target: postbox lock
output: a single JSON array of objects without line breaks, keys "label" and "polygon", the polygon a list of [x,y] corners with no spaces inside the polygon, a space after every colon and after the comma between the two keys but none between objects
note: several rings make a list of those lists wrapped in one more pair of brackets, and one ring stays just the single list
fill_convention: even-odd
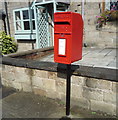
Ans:
[{"label": "postbox lock", "polygon": [[62,38],[63,36],[64,38],[64,34],[60,34]]}]

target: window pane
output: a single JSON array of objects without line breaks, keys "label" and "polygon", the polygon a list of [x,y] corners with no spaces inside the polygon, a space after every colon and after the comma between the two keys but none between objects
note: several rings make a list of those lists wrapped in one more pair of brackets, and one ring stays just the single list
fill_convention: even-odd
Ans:
[{"label": "window pane", "polygon": [[15,19],[17,20],[21,20],[20,13],[20,11],[16,11],[18,12],[15,12]]},{"label": "window pane", "polygon": [[118,10],[118,1],[114,0],[110,0],[113,2],[110,2],[110,10]]},{"label": "window pane", "polygon": [[29,21],[24,21],[24,30],[30,30],[30,26]]},{"label": "window pane", "polygon": [[35,30],[35,21],[32,21],[33,30]]},{"label": "window pane", "polygon": [[21,22],[16,22],[16,30],[21,30],[22,29],[21,24]]},{"label": "window pane", "polygon": [[32,10],[32,19],[34,19],[34,10]]},{"label": "window pane", "polygon": [[29,14],[28,10],[24,10],[26,11],[23,11],[23,19],[29,19]]}]

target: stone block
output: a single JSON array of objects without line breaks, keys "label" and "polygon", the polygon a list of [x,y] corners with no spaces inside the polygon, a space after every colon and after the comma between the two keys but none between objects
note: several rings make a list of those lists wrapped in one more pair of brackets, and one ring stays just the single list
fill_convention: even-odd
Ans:
[{"label": "stone block", "polygon": [[16,67],[8,65],[5,65],[5,71],[10,72],[15,72]]},{"label": "stone block", "polygon": [[57,73],[55,72],[48,72],[48,78],[51,79],[56,80],[57,78]]},{"label": "stone block", "polygon": [[75,98],[77,97],[72,97],[71,100],[71,105],[74,106],[78,106],[80,108],[89,109],[90,108],[90,104],[89,100],[88,100],[83,97]]},{"label": "stone block", "polygon": [[[91,16],[91,17],[94,16],[93,19],[96,19],[96,16],[100,13],[100,9],[96,9],[94,8],[94,10],[93,9],[87,9],[86,12],[85,16]],[[93,7],[92,8],[93,8]],[[94,15],[95,15],[95,16]]]},{"label": "stone block", "polygon": [[[15,73],[15,74],[20,72],[22,74],[26,73],[26,69],[28,68],[20,67],[15,67],[14,71]],[[10,67],[10,66],[9,65],[9,67]]]},{"label": "stone block", "polygon": [[1,74],[2,78],[3,78],[7,81],[15,81],[15,74],[12,72],[8,72],[7,70],[3,70],[2,72],[2,76]]},{"label": "stone block", "polygon": [[32,75],[37,76],[43,78],[48,78],[48,71],[38,70],[34,70],[34,74]]},{"label": "stone block", "polygon": [[46,97],[48,97],[54,99],[61,99],[61,97],[59,93],[57,91],[47,90]]},{"label": "stone block", "polygon": [[30,43],[26,43],[28,42],[20,43],[18,40],[18,52],[30,50],[32,50],[32,44]]},{"label": "stone block", "polygon": [[11,82],[9,85],[9,87],[12,87],[20,91],[22,90],[22,86],[21,83],[15,82]]},{"label": "stone block", "polygon": [[29,84],[31,83],[30,79],[32,78],[30,76],[26,74],[26,68],[17,67],[9,66],[5,66],[4,70],[2,72],[2,76],[5,80],[9,81],[13,81],[17,83],[21,83],[21,82]]},{"label": "stone block", "polygon": [[32,69],[26,68],[24,72],[28,75],[32,77],[34,74],[34,69]]},{"label": "stone block", "polygon": [[51,90],[56,91],[56,85],[55,80],[51,79],[43,79],[43,83],[45,91],[46,90]]},{"label": "stone block", "polygon": [[85,7],[86,12],[89,8],[90,9],[94,11],[95,9],[99,9],[99,2],[90,2],[90,0],[86,2]]},{"label": "stone block", "polygon": [[85,85],[85,80],[86,78],[85,77],[77,76],[72,75],[72,83],[78,85]]},{"label": "stone block", "polygon": [[46,96],[47,93],[46,90],[42,90],[35,87],[33,87],[33,90],[34,94],[41,95],[42,96]]},{"label": "stone block", "polygon": [[116,94],[117,93],[111,92],[103,92],[103,101],[109,103],[117,105],[116,104],[116,98],[117,100],[116,96],[117,97]]},{"label": "stone block", "polygon": [[77,97],[75,98],[82,97],[83,87],[79,85],[74,85],[73,83],[71,87],[72,88],[71,92],[72,91],[71,95],[73,96],[71,97]]},{"label": "stone block", "polygon": [[3,77],[1,80],[2,85],[7,87],[10,86],[10,82],[6,81]]},{"label": "stone block", "polygon": [[116,82],[112,82],[112,91],[117,93],[118,91],[118,83]]},{"label": "stone block", "polygon": [[22,84],[22,90],[25,92],[32,92],[32,88],[31,84],[20,83]]},{"label": "stone block", "polygon": [[83,97],[84,97],[89,100],[92,100],[103,101],[103,91],[96,89],[89,88],[87,87],[83,87]]},{"label": "stone block", "polygon": [[87,78],[86,81],[86,86],[92,88],[96,88],[97,86],[98,80],[93,78]]},{"label": "stone block", "polygon": [[[99,32],[100,36],[98,37],[106,39],[107,41],[107,39],[111,41],[112,43],[111,39],[114,38],[118,37],[116,35],[116,31],[115,29],[113,33],[113,29],[112,32],[106,31],[108,32],[104,31]],[[107,29],[109,30],[111,27],[111,26]]]},{"label": "stone block", "polygon": [[[91,40],[91,41],[95,41],[98,36],[99,38],[99,32],[98,31],[94,31],[92,35],[91,32],[92,31],[85,31],[86,38],[87,38],[89,42],[90,39],[88,38],[94,38],[92,39]],[[89,26],[90,28],[90,25]]]},{"label": "stone block", "polygon": [[33,86],[37,86],[39,88],[44,88],[44,87],[43,83],[42,78],[35,76],[33,76],[32,79],[32,84]]},{"label": "stone block", "polygon": [[106,103],[102,101],[99,101],[91,100],[91,110],[95,111],[99,111],[112,115],[116,115],[116,106],[112,104]]},{"label": "stone block", "polygon": [[56,91],[62,94],[65,94],[66,90],[66,83],[63,81],[57,80],[56,83]]},{"label": "stone block", "polygon": [[94,32],[95,32],[96,28],[96,26],[94,25],[88,25],[88,20],[84,22],[86,23],[85,30],[86,35],[88,31],[91,32],[89,31]]},{"label": "stone block", "polygon": [[62,104],[66,104],[66,95],[62,93],[60,95],[61,97],[61,101],[64,103]]},{"label": "stone block", "polygon": [[98,88],[104,90],[111,90],[112,88],[112,82],[106,80],[98,79],[91,78],[87,78],[86,81],[86,86],[92,88]]},{"label": "stone block", "polygon": [[31,83],[31,79],[30,76],[29,76],[26,74],[22,74],[22,72],[18,71],[20,72],[16,72],[15,75],[15,81],[23,83],[30,84]]}]

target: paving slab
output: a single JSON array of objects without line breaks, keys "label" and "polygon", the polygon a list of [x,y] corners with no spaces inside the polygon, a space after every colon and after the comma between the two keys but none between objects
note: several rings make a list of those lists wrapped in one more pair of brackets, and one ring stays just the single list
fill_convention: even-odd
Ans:
[{"label": "paving slab", "polygon": [[[116,54],[118,50],[118,49],[106,48],[83,48],[82,57],[83,55],[82,60],[77,61],[72,64],[79,65],[88,66],[86,65],[96,67],[109,68],[116,69],[118,68],[115,63],[116,63]],[[42,61],[54,62],[54,56],[53,54],[51,55],[46,56],[39,60]]]}]

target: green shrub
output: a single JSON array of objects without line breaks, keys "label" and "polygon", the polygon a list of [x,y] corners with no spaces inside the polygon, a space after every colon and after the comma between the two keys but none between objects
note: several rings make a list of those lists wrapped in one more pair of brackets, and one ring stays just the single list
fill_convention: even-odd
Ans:
[{"label": "green shrub", "polygon": [[2,55],[3,55],[16,52],[17,50],[17,45],[14,39],[15,38],[13,38],[8,35],[5,35],[7,34],[3,31],[1,31],[0,34],[0,50]]}]

